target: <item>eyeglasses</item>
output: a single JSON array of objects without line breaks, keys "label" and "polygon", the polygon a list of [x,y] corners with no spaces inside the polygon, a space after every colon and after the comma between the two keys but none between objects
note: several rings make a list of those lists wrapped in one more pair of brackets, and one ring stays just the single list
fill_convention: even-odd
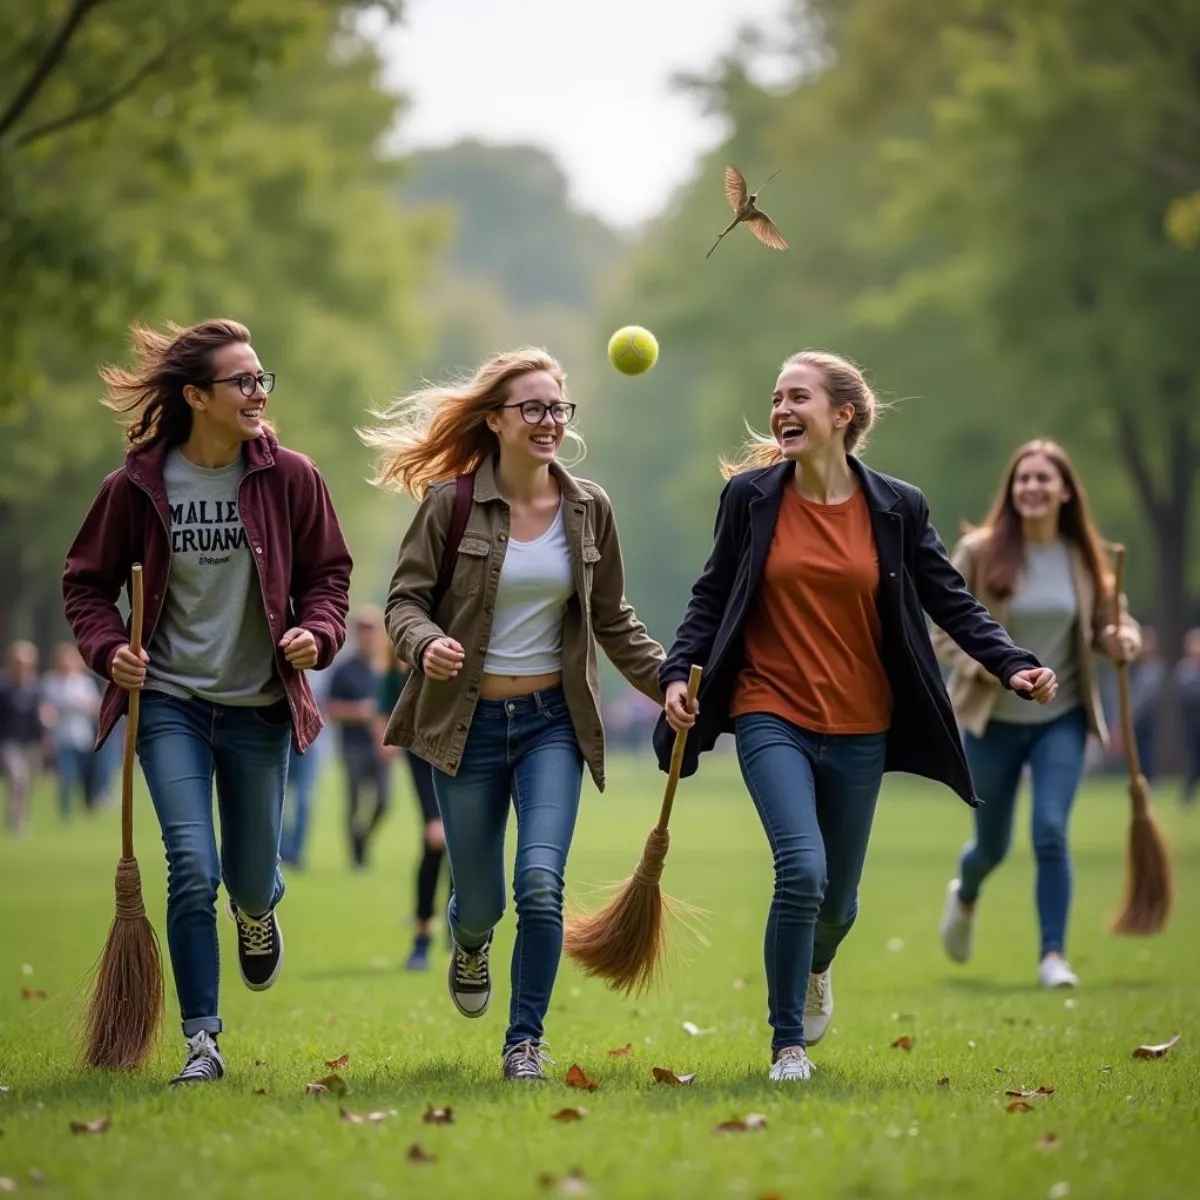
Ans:
[{"label": "eyeglasses", "polygon": [[562,401],[548,404],[538,400],[527,400],[523,401],[499,405],[498,408],[518,408],[524,421],[532,425],[540,424],[543,420],[548,411],[556,425],[567,425],[573,418],[576,408],[575,403]]},{"label": "eyeglasses", "polygon": [[272,372],[261,372],[257,374],[245,373],[232,376],[208,380],[199,384],[206,387],[225,382],[235,382],[244,397],[250,397],[254,395],[257,387],[261,387],[264,393],[269,394],[273,391],[276,375]]}]

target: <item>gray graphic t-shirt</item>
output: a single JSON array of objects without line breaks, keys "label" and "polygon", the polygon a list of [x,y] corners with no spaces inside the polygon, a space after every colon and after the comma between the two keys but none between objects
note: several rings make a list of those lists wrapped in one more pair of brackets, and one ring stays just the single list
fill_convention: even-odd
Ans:
[{"label": "gray graphic t-shirt", "polygon": [[181,698],[193,696],[225,705],[252,706],[271,704],[283,698],[284,688],[273,672],[273,645],[252,555],[238,509],[237,492],[245,468],[240,459],[226,467],[214,469],[198,467],[175,448],[165,460],[164,475],[170,511],[171,564],[162,613],[150,644],[147,686]]}]

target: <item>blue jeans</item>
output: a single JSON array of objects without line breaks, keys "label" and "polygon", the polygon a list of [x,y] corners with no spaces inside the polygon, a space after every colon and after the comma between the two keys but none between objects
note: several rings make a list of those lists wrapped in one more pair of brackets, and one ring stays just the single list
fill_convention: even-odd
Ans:
[{"label": "blue jeans", "polygon": [[770,713],[750,713],[735,719],[738,762],[774,854],[775,886],[768,917],[764,946],[773,1050],[805,1045],[803,1016],[809,973],[826,971],[856,919],[859,887],[884,768],[887,734],[822,735],[808,731]]},{"label": "blue jeans", "polygon": [[310,817],[312,800],[321,764],[320,752],[314,745],[304,754],[299,754],[289,744],[289,760],[287,780],[288,790],[293,798],[289,822],[282,832],[280,854],[283,862],[298,866],[302,865]]},{"label": "blue jeans", "polygon": [[90,807],[90,797],[88,787],[88,774],[91,751],[90,747],[80,748],[67,745],[55,746],[55,761],[58,780],[57,785],[59,815],[64,819],[70,818],[72,805],[72,794],[77,791],[83,796],[86,807]]},{"label": "blue jeans", "polygon": [[517,816],[517,843],[513,887],[517,918],[516,939],[512,955],[510,1017],[505,1046],[527,1039],[541,1039],[562,950],[564,872],[580,801],[583,761],[561,687],[506,700],[479,700],[456,777],[434,769],[435,791],[444,827],[454,886],[448,913],[452,932],[458,944],[471,949],[485,944],[504,912],[506,895],[504,844],[511,795]]},{"label": "blue jeans", "polygon": [[1041,935],[1041,954],[1064,951],[1071,894],[1071,870],[1067,840],[1069,817],[1083,772],[1088,729],[1084,709],[1078,708],[1046,723],[1029,725],[990,721],[982,737],[967,734],[964,745],[975,790],[984,807],[974,810],[975,840],[964,849],[960,862],[960,899],[970,904],[977,900],[983,880],[1004,860],[1010,844],[1021,772],[1027,762],[1031,770],[1033,798],[1032,837],[1036,863],[1036,899]]},{"label": "blue jeans", "polygon": [[[167,940],[186,1037],[203,1030],[216,1034],[223,1028],[218,1013],[219,957],[215,905],[220,882],[239,909],[258,917],[272,910],[284,893],[284,883],[279,871],[279,844],[291,733],[290,714],[285,700],[268,707],[223,706],[194,698],[183,700],[149,689],[143,691],[137,751],[162,831],[168,865]],[[213,816],[213,777],[221,826],[221,847],[218,855]]]}]

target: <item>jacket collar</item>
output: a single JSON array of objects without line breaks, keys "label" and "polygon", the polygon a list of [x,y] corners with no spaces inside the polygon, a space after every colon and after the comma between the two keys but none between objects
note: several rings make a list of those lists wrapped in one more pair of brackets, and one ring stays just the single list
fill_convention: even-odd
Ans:
[{"label": "jacket collar", "polygon": [[[135,482],[148,487],[162,487],[166,457],[175,446],[162,441],[150,447],[131,451],[126,458],[126,471]],[[271,431],[265,431],[259,437],[243,444],[242,457],[247,471],[273,466],[279,443]]]},{"label": "jacket collar", "polygon": [[[504,499],[498,488],[496,480],[496,461],[494,456],[488,455],[475,471],[474,498],[477,503],[484,503]],[[555,461],[550,464],[550,471],[558,483],[564,499],[571,502],[590,502],[591,496],[560,462]]]},{"label": "jacket collar", "polygon": [[[900,504],[901,496],[889,479],[868,467],[856,455],[848,455],[849,464],[859,479],[871,509],[881,512],[891,511]],[[785,486],[791,483],[795,476],[795,462],[785,460],[774,466],[761,470],[752,479],[752,485],[763,497],[780,496]]]}]

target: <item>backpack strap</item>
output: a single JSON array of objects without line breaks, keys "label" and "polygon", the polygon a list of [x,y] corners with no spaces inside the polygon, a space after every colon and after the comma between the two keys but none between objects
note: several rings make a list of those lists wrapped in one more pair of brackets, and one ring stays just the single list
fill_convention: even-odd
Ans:
[{"label": "backpack strap", "polygon": [[475,471],[457,477],[453,513],[439,568],[439,573],[431,600],[430,614],[434,616],[451,582],[458,551],[469,516],[473,500]]}]

